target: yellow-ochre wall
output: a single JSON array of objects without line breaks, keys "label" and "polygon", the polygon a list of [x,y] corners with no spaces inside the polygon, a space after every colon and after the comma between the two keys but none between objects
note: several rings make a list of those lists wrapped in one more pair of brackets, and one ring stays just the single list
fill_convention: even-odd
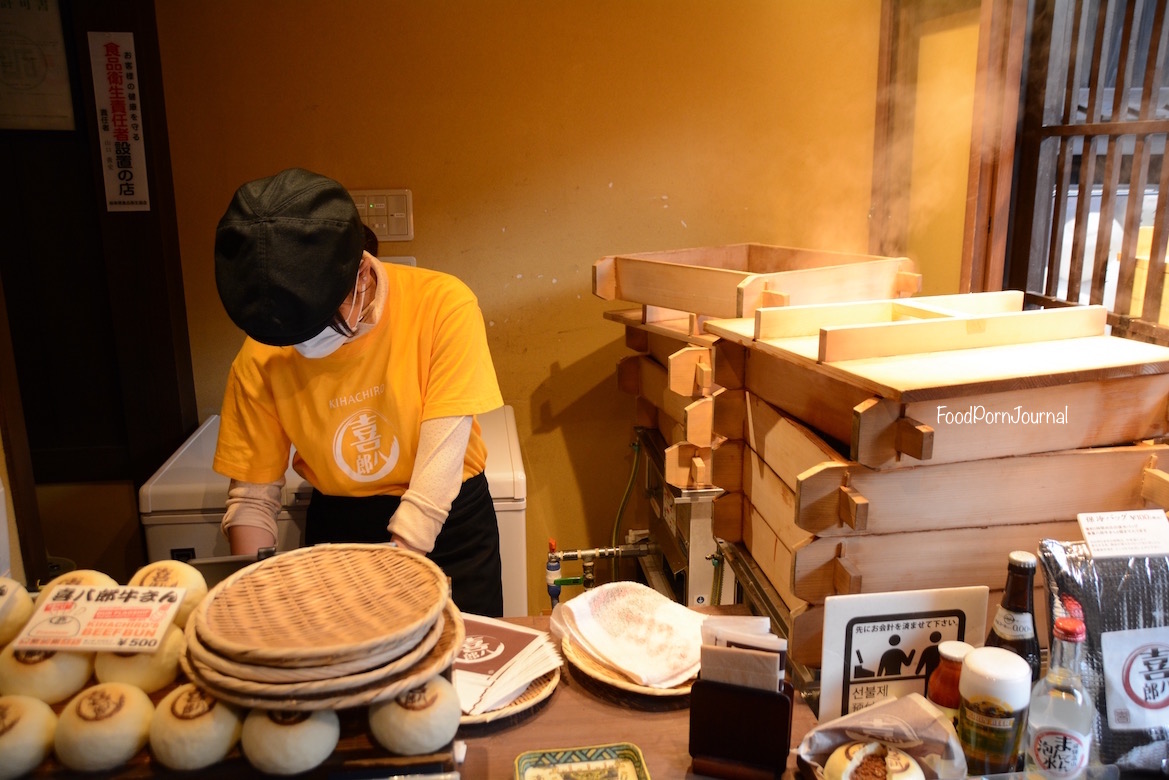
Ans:
[{"label": "yellow-ochre wall", "polygon": [[914,260],[923,278],[922,293],[928,295],[960,292],[960,275],[970,157],[971,123],[956,118],[969,119],[973,114],[980,10],[974,8],[937,18],[922,25],[918,50],[908,228],[905,253]]},{"label": "yellow-ochre wall", "polygon": [[414,255],[419,265],[454,273],[479,295],[504,400],[515,408],[526,471],[530,612],[548,607],[542,567],[549,536],[563,548],[606,545],[631,466],[633,399],[617,390],[614,366],[627,353],[621,328],[601,316],[606,309],[629,307],[592,296],[590,266],[607,254],[748,242],[867,252],[881,0],[734,0],[429,0],[425,2],[389,0],[158,0],[157,16],[187,309],[200,420],[217,411],[229,363],[243,337],[222,311],[213,280],[213,228],[237,185],[294,165],[333,176],[349,188],[408,188],[413,191],[415,239],[381,246],[382,255]]}]

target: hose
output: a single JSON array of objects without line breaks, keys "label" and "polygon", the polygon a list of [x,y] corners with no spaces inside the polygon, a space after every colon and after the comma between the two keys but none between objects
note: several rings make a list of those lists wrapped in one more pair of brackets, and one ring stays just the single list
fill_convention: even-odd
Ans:
[{"label": "hose", "polygon": [[[632,491],[635,481],[640,458],[640,443],[636,440],[630,444],[634,451],[634,457],[629,479],[615,518],[611,534],[611,547],[617,547],[621,519]],[[616,582],[618,573],[618,562],[615,556],[611,562],[612,580]]]}]

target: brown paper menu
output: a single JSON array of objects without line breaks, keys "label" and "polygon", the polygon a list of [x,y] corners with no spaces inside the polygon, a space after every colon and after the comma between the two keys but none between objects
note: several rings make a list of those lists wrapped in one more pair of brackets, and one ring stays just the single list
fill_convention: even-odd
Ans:
[{"label": "brown paper menu", "polygon": [[560,666],[562,662],[548,632],[528,628],[487,617],[463,614],[467,636],[453,663],[453,680],[464,712],[469,715],[477,715],[506,705],[522,693],[532,681]]}]

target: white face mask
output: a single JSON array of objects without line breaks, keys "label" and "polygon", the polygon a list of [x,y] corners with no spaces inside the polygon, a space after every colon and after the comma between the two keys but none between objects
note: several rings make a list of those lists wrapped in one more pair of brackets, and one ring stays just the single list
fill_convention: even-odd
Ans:
[{"label": "white face mask", "polygon": [[358,321],[354,327],[354,334],[350,337],[339,332],[331,326],[327,326],[315,336],[303,342],[294,345],[295,349],[304,357],[312,359],[322,358],[332,354],[344,344],[368,331],[369,327],[360,322],[360,312],[364,305],[364,288],[361,292],[361,305],[357,306],[357,285],[355,285],[354,298],[350,308],[355,307],[359,313]]},{"label": "white face mask", "polygon": [[303,342],[294,345],[295,349],[304,357],[312,359],[326,357],[334,352],[347,342],[349,338],[328,326],[317,335]]}]

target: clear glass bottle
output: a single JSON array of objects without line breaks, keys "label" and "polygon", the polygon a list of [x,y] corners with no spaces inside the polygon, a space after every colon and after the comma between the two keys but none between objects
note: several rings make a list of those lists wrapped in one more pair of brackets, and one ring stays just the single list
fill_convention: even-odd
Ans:
[{"label": "clear glass bottle", "polygon": [[1025,766],[1027,770],[1041,770],[1050,777],[1075,778],[1084,775],[1089,760],[1095,715],[1095,707],[1081,680],[1081,650],[1085,636],[1085,624],[1076,617],[1062,617],[1055,620],[1048,672],[1034,687],[1028,714]]},{"label": "clear glass bottle", "polygon": [[1040,666],[1040,648],[1035,626],[1033,599],[1034,577],[1038,558],[1028,551],[1014,551],[1009,554],[1007,579],[1002,600],[985,643],[986,646],[1003,647],[1021,656],[1030,665],[1033,684],[1039,680]]},{"label": "clear glass bottle", "polygon": [[942,641],[938,646],[940,661],[927,680],[926,693],[927,699],[949,716],[953,725],[957,730],[960,699],[959,684],[963,660],[973,648],[970,644],[956,640]]}]

